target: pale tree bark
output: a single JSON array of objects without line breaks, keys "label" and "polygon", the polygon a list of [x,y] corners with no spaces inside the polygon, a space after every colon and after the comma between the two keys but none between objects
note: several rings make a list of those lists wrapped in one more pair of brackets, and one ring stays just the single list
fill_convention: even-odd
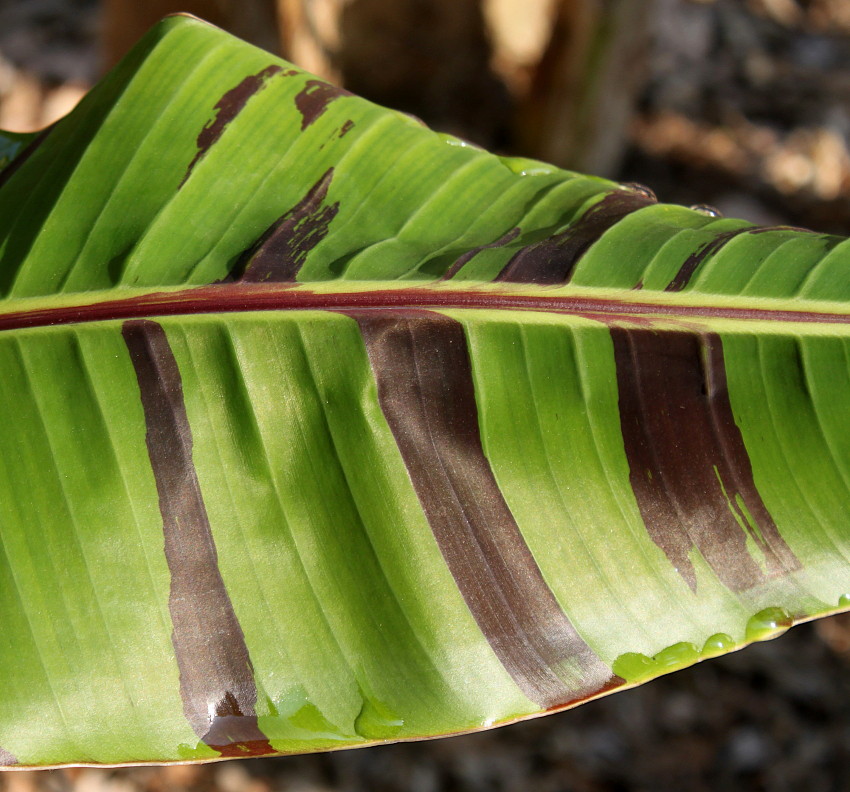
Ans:
[{"label": "pale tree bark", "polygon": [[344,7],[351,0],[277,0],[278,23],[281,40],[281,49],[287,59],[322,78],[338,84],[343,81],[338,65],[338,55],[340,48],[340,23]]},{"label": "pale tree bark", "polygon": [[182,0],[105,0],[105,61],[111,66],[159,17],[180,10],[195,14],[371,100],[421,116],[429,124],[490,147],[506,149],[575,169],[609,175],[615,172],[625,147],[629,120],[644,79],[648,47],[648,22],[651,0]]},{"label": "pale tree bark", "polygon": [[521,101],[517,118],[519,147],[535,156],[580,171],[611,175],[616,172],[626,145],[629,121],[646,77],[649,47],[649,22],[652,6],[650,0],[559,0],[554,16],[549,43],[534,71],[527,94]]},{"label": "pale tree bark", "polygon": [[502,80],[491,67],[492,50],[481,3],[475,0],[350,0],[343,6],[340,21],[341,35],[337,61],[347,88],[380,103],[393,106],[421,117],[432,126],[488,146],[505,145],[511,122],[511,98]]}]

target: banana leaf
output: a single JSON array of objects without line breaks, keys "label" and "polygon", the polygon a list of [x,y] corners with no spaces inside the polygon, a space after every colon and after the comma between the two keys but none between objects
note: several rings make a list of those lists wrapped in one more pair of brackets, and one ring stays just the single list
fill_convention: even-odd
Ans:
[{"label": "banana leaf", "polygon": [[0,136],[0,492],[0,764],[11,767],[187,761],[325,750],[471,731],[566,708],[778,634],[797,622],[850,608],[850,246],[841,238],[788,227],[766,227],[658,202],[647,190],[571,173],[531,160],[495,156],[403,114],[373,105],[192,18],[171,17],[159,24],[68,116],[37,136]]}]

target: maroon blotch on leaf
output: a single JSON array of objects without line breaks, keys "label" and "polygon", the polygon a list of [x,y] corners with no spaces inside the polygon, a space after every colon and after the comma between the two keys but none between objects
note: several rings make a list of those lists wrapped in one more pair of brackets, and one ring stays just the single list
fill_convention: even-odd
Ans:
[{"label": "maroon blotch on leaf", "polygon": [[[440,549],[469,609],[502,664],[528,698],[545,708],[562,706],[595,695],[619,680],[581,638],[549,588],[503,496],[482,447],[470,358],[463,326],[456,320],[426,310],[346,312],[359,323],[377,385],[380,405],[395,438],[415,490]],[[562,668],[567,663],[580,671],[580,678],[564,678]]]},{"label": "maroon blotch on leaf", "polygon": [[279,282],[294,281],[309,252],[328,234],[330,224],[339,209],[339,202],[324,205],[335,169],[329,168],[301,200],[271,225],[253,245],[241,255],[231,274],[231,278],[247,282]]},{"label": "maroon blotch on leaf", "polygon": [[245,638],[220,573],[216,548],[192,456],[192,434],[185,406],[180,371],[163,328],[151,320],[129,320],[122,325],[122,333],[136,375],[145,420],[147,450],[159,498],[163,527],[165,554],[171,578],[169,609],[173,626],[172,641],[179,670],[180,690],[185,716],[199,738],[225,755],[268,754],[275,752],[259,728],[255,711],[257,692]]},{"label": "maroon blotch on leaf", "polygon": [[336,99],[346,96],[352,96],[350,92],[321,80],[315,79],[307,81],[304,88],[295,98],[295,104],[302,117],[301,130],[305,130],[325,112],[329,104]]},{"label": "maroon blotch on leaf", "polygon": [[[799,568],[799,563],[780,534],[755,485],[750,461],[729,400],[721,339],[715,334],[697,335],[687,332],[614,327],[610,331],[614,346],[623,441],[630,468],[630,482],[648,533],[693,590],[697,589],[696,572],[689,556],[694,545],[723,584],[735,592],[747,590],[771,577]],[[748,540],[756,545],[764,558],[765,572],[747,550]]]},{"label": "maroon blotch on leaf", "polygon": [[[244,79],[235,87],[223,95],[214,107],[216,114],[215,118],[208,122],[198,136],[197,143],[198,150],[189,165],[186,173],[179,186],[183,186],[198,162],[219,139],[227,126],[242,110],[250,98],[260,91],[271,77],[283,71],[279,65],[270,65],[254,75],[249,76]],[[286,72],[283,77],[290,73]]]},{"label": "maroon blotch on leaf", "polygon": [[655,203],[653,199],[640,193],[619,190],[610,193],[587,210],[585,214],[564,231],[549,238],[529,245],[519,250],[494,280],[524,283],[552,284],[565,283],[570,280],[580,258],[605,232],[630,213]]}]

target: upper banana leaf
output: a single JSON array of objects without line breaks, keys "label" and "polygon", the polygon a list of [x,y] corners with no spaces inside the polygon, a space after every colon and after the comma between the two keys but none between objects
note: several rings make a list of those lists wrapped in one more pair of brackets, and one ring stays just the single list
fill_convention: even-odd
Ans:
[{"label": "upper banana leaf", "polygon": [[183,760],[326,749],[476,729],[565,707],[779,633],[792,623],[850,607],[850,247],[843,239],[790,228],[763,228],[657,202],[645,191],[489,153],[332,87],[195,19],[167,18],[66,118],[41,135],[0,139],[0,488],[0,764],[19,766]]}]

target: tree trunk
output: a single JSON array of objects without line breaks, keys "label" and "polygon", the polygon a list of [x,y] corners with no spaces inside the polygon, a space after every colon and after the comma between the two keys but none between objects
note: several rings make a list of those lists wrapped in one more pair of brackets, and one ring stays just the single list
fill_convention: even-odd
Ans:
[{"label": "tree trunk", "polygon": [[628,126],[635,103],[643,86],[647,69],[649,20],[652,4],[646,0],[559,0],[549,44],[535,71],[528,94],[517,117],[520,147],[532,155],[565,167],[607,176],[616,173],[627,141]]}]

